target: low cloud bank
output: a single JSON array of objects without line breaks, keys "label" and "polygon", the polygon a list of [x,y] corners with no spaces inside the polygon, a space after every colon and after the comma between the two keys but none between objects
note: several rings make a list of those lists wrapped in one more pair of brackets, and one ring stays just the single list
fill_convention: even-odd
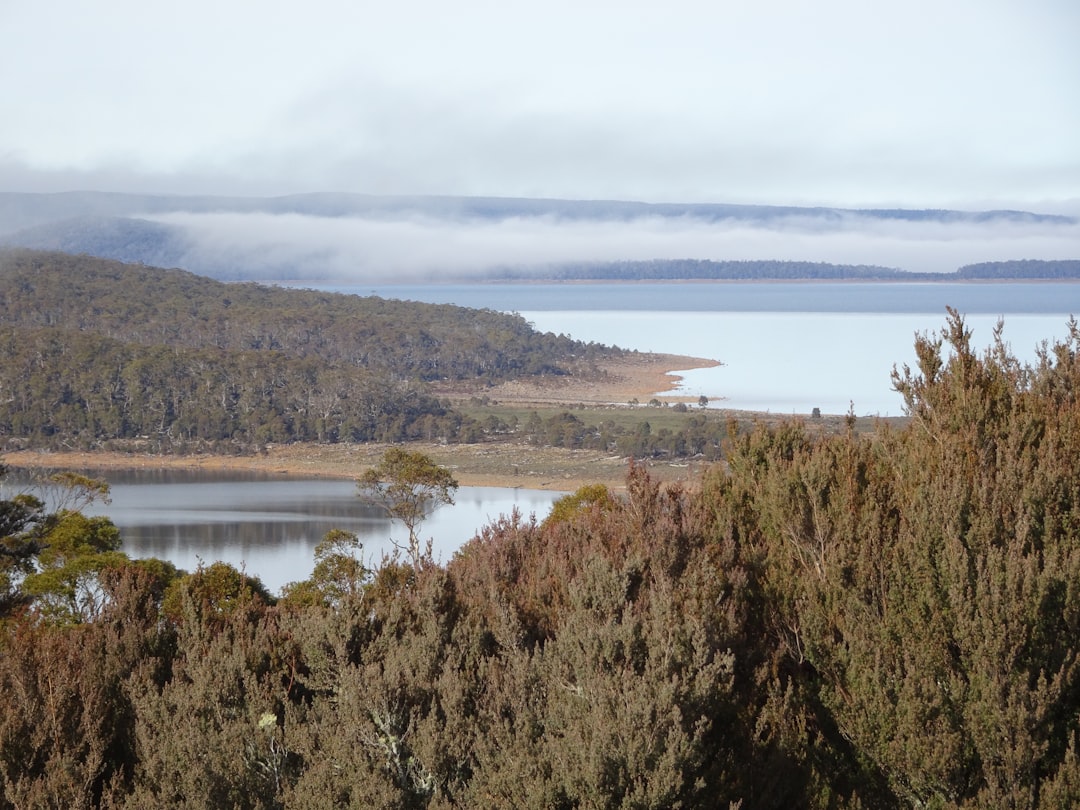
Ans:
[{"label": "low cloud bank", "polygon": [[1000,220],[981,222],[896,221],[855,215],[825,220],[809,216],[783,217],[765,223],[730,220],[708,222],[691,217],[651,217],[622,221],[590,220],[569,221],[553,217],[514,217],[495,220],[412,217],[398,219],[336,218],[294,214],[236,213],[175,213],[147,217],[182,230],[188,247],[183,266],[227,277],[271,280],[408,281],[476,275],[502,268],[530,269],[573,263],[662,259],[815,261],[842,264],[871,264],[918,272],[949,272],[969,263],[1022,259],[1080,259],[1080,225]]}]

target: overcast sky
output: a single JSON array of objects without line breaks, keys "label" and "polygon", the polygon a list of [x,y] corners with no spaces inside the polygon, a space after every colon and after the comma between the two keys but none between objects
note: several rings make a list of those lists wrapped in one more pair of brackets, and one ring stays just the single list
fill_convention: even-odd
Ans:
[{"label": "overcast sky", "polygon": [[1076,212],[1080,193],[1080,6],[1075,0],[911,0],[887,3],[862,0],[728,0],[484,2],[477,0],[305,0],[301,2],[193,0],[165,4],[134,0],[0,0],[0,191],[85,189],[194,193],[278,194],[316,191],[606,198],[664,201],[975,208],[1005,206]]}]

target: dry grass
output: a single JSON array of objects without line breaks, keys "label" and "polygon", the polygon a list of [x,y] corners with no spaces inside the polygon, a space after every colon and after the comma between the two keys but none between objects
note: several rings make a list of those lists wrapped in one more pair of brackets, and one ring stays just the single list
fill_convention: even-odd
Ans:
[{"label": "dry grass", "polygon": [[[643,402],[656,398],[670,402],[688,401],[692,399],[674,393],[681,379],[676,371],[719,366],[719,361],[670,354],[639,353],[606,361],[589,368],[578,369],[568,376],[551,376],[519,379],[485,389],[482,393],[491,399],[523,406],[534,404],[624,404],[634,399]],[[435,392],[452,400],[468,398],[478,393],[475,386],[440,386]]]}]

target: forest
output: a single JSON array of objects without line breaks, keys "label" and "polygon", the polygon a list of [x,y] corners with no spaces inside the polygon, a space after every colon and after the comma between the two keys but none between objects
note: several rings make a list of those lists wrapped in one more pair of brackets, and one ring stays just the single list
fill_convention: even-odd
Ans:
[{"label": "forest", "polygon": [[247,452],[273,441],[394,441],[419,438],[455,441],[481,436],[483,432],[427,390],[433,380],[466,381],[480,386],[517,376],[560,375],[621,351],[533,330],[521,316],[481,310],[243,284],[226,284],[178,270],[166,270],[56,253],[0,251],[0,343],[6,360],[0,368],[0,438],[41,447],[110,447],[119,440],[140,439],[148,449],[159,452],[211,447],[220,451]]},{"label": "forest", "polygon": [[640,465],[628,467],[625,494],[590,485],[560,501],[542,523],[509,514],[490,524],[443,566],[427,558],[370,560],[348,532],[330,532],[316,550],[313,575],[273,599],[257,580],[218,562],[183,573],[162,562],[127,560],[108,518],[84,518],[78,506],[106,493],[93,481],[70,475],[55,482],[69,496],[52,512],[31,492],[0,502],[0,691],[11,698],[0,704],[0,807],[454,808],[459,807],[1024,808],[1077,806],[1080,793],[1080,327],[1023,365],[999,336],[988,350],[977,352],[961,316],[952,311],[941,332],[916,338],[917,365],[893,373],[911,420],[865,432],[813,434],[798,420],[750,426],[732,422],[721,461],[690,485],[658,485]]},{"label": "forest", "polygon": [[952,282],[980,280],[1066,280],[1080,278],[1080,260],[1025,260],[986,262],[962,266],[953,272],[919,272],[874,265],[858,265],[803,261],[743,260],[656,259],[647,261],[592,262],[560,265],[543,269],[493,271],[489,277],[506,280],[525,279],[620,281],[673,281],[677,280],[716,281],[753,280],[824,281]]},{"label": "forest", "polygon": [[418,441],[453,443],[512,441],[555,447],[600,449],[638,457],[718,457],[725,422],[675,405],[686,417],[653,432],[645,415],[631,423],[564,412],[543,417],[527,412],[503,418],[467,411],[432,393],[432,382],[459,382],[480,392],[500,381],[525,377],[558,377],[571,373],[597,377],[600,361],[628,355],[626,351],[534,330],[521,316],[492,311],[236,283],[228,284],[188,273],[57,253],[0,250],[0,418],[0,449],[95,449],[165,453],[208,452],[249,455],[271,444]]}]

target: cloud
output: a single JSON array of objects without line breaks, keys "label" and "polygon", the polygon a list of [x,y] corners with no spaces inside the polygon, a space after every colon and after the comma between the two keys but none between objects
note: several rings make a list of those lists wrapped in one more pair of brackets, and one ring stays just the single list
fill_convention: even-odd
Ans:
[{"label": "cloud", "polygon": [[409,280],[484,272],[493,268],[534,268],[565,263],[673,259],[817,261],[844,264],[872,264],[914,271],[948,272],[968,263],[1012,259],[1074,259],[1080,257],[1080,225],[996,221],[952,223],[882,220],[853,216],[825,221],[808,216],[790,217],[763,223],[730,220],[710,222],[691,217],[645,217],[627,221],[583,220],[570,221],[547,216],[478,220],[411,216],[398,218],[330,218],[301,215],[176,213],[149,218],[182,228],[192,246],[188,261],[223,268],[231,266],[249,278],[253,268],[262,268],[266,278],[359,281]]},{"label": "cloud", "polygon": [[[366,5],[333,0],[273,4],[188,2],[180,8],[119,0],[102,9],[70,0],[0,4],[0,75],[19,77],[0,86],[5,122],[0,154],[25,169],[18,188],[100,188],[177,193],[288,193],[314,190],[782,203],[950,205],[969,199],[1059,199],[1077,196],[1080,183],[1076,3],[1034,0],[1021,6],[994,0],[916,1],[884,7],[847,0],[708,3],[695,0],[585,4],[556,0],[542,6],[465,0],[451,5],[424,0]],[[49,59],[39,59],[47,36]]]}]

